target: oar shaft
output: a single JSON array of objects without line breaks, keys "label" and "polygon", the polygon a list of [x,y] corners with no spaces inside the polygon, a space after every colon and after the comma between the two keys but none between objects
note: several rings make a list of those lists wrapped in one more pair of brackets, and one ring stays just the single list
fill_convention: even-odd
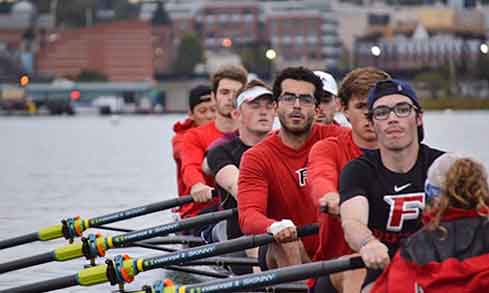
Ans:
[{"label": "oar shaft", "polygon": [[[217,222],[230,217],[237,212],[235,209],[231,209],[198,216],[173,223],[158,226],[112,237],[104,238],[104,237],[95,239],[96,243],[100,243],[103,250],[106,251],[112,248],[116,248],[130,245],[136,241],[148,239],[153,237],[167,235],[167,234],[184,230],[197,226]],[[0,273],[3,273],[32,266],[54,261],[65,261],[81,257],[85,255],[88,258],[94,258],[101,255],[100,253],[92,255],[86,255],[84,249],[84,244],[80,243],[74,243],[59,248],[51,252],[36,255],[5,263],[0,263]],[[133,245],[155,249],[152,245],[138,244]],[[170,251],[175,251],[171,249],[155,248],[159,250]],[[105,245],[109,242],[113,244],[110,247]]]},{"label": "oar shaft", "polygon": [[45,253],[33,256],[15,260],[8,262],[0,264],[0,274],[20,269],[55,261],[56,259],[54,252]]},{"label": "oar shaft", "polygon": [[166,224],[141,230],[115,236],[112,238],[113,246],[116,247],[120,247],[126,244],[144,240],[154,237],[167,235],[171,233],[187,230],[194,227],[217,222],[228,218],[237,212],[236,209],[231,209],[222,211],[205,214],[175,222],[170,224]]},{"label": "oar shaft", "polygon": [[31,293],[46,292],[78,285],[77,275],[70,275],[72,276],[67,276],[52,280],[42,281],[34,284],[30,284],[9,289],[0,291],[0,293],[21,293],[19,292]]},{"label": "oar shaft", "polygon": [[251,274],[242,276],[234,277],[228,280],[220,280],[207,282],[189,286],[185,286],[185,290],[180,289],[178,292],[199,292],[203,293],[218,292],[234,292],[238,290],[244,290],[269,286],[277,284],[302,280],[313,277],[364,267],[363,262],[360,257],[353,257],[328,261],[324,261],[276,269],[255,274]]},{"label": "oar shaft", "polygon": [[211,277],[223,279],[229,277],[229,274],[228,274],[217,272],[210,270],[201,270],[193,268],[176,266],[169,266],[164,269],[169,270],[170,270],[187,273],[194,274]]},{"label": "oar shaft", "polygon": [[[74,222],[75,230],[70,224],[68,229],[65,225],[67,221],[65,219],[63,225],[59,224],[44,228],[36,232],[13,238],[2,240],[0,240],[0,249],[8,248],[40,240],[41,241],[45,241],[60,238],[64,236],[68,239],[79,236],[83,233],[83,231],[91,227],[95,228],[103,225],[136,217],[180,206],[193,201],[192,196],[188,195],[168,200],[113,213],[89,219],[79,219],[81,218],[70,219],[69,224]],[[218,193],[212,193],[215,195]]]},{"label": "oar shaft", "polygon": [[0,240],[0,249],[4,249],[24,244],[40,240],[37,232],[33,232],[35,233],[32,233],[4,240]]},{"label": "oar shaft", "polygon": [[[218,243],[213,243],[206,245],[175,252],[160,256],[144,259],[142,263],[142,271],[146,271],[158,268],[162,268],[169,265],[173,265],[209,257],[247,249],[256,247],[270,243],[274,240],[272,234],[258,234],[260,235],[246,236]],[[318,224],[312,224],[299,228],[298,233],[299,237],[315,234],[318,232],[319,228]]]},{"label": "oar shaft", "polygon": [[193,201],[192,196],[188,195],[186,196],[182,196],[174,199],[168,200],[134,208],[105,215],[89,219],[89,227],[95,227],[107,224],[144,215],[168,209],[192,202]]}]

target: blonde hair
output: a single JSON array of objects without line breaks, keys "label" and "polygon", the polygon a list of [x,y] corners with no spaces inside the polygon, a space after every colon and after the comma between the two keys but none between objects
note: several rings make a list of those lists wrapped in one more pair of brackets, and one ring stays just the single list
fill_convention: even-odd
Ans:
[{"label": "blonde hair", "polygon": [[[441,219],[446,210],[450,208],[457,208],[469,210],[475,210],[480,211],[488,208],[489,204],[489,188],[487,172],[482,164],[470,158],[459,158],[450,167],[445,175],[444,186],[442,186],[442,193],[437,204],[436,208],[428,207],[426,212],[432,212],[433,217],[432,221],[426,227],[431,230],[438,229],[442,231],[444,237],[448,236],[445,228],[440,225]],[[489,218],[487,214],[479,214],[481,215]]]}]

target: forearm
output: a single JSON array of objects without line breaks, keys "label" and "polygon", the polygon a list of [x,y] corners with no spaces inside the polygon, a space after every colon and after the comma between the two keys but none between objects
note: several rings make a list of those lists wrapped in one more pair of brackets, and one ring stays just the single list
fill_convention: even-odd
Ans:
[{"label": "forearm", "polygon": [[240,227],[243,233],[247,235],[261,234],[267,232],[267,228],[276,221],[272,219],[266,217],[264,214],[252,209],[240,209],[238,211]]},{"label": "forearm", "polygon": [[342,225],[344,232],[346,241],[353,250],[359,252],[360,248],[369,242],[369,241],[374,239],[372,232],[365,224],[357,220],[353,219],[342,219]]},{"label": "forearm", "polygon": [[366,198],[362,196],[357,196],[343,202],[340,208],[341,220],[346,240],[350,247],[355,251],[359,251],[361,247],[369,241],[373,239],[372,231],[367,226],[369,215],[369,204]]},{"label": "forearm", "polygon": [[219,170],[216,175],[215,177],[216,181],[216,183],[224,189],[229,193],[237,200],[238,181],[239,177],[239,170],[236,166],[232,165],[227,165]]}]

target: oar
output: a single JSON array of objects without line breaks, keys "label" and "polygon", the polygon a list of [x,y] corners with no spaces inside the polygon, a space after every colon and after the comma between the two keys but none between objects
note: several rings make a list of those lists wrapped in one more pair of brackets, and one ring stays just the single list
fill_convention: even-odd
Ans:
[{"label": "oar", "polygon": [[237,212],[235,208],[227,210],[210,213],[175,222],[115,236],[101,237],[92,234],[87,238],[82,238],[82,242],[69,244],[54,250],[50,252],[24,258],[0,264],[0,274],[3,273],[49,262],[56,261],[65,261],[85,256],[88,259],[92,260],[98,257],[104,256],[106,251],[113,248],[123,247],[132,243],[158,236],[161,236],[176,232],[190,229],[195,227],[217,222],[231,217]]},{"label": "oar", "polygon": [[[290,293],[294,292],[303,293],[308,293],[308,288],[305,284],[287,283],[284,284],[279,284],[277,285],[264,287],[245,290],[234,290],[231,292],[263,292],[286,293]],[[121,293],[168,293],[174,293],[172,285],[168,286],[169,280],[161,281],[161,280],[156,282],[153,286],[144,285],[141,290],[127,291],[121,291]],[[199,291],[194,291],[190,293],[199,293]],[[182,289],[182,293],[185,292]],[[219,279],[224,279],[223,277]],[[229,277],[226,279],[230,279]],[[190,291],[185,291],[186,292]]]},{"label": "oar", "polygon": [[[352,257],[350,258],[342,258],[333,260],[316,262],[286,267],[252,274],[244,275],[222,280],[216,280],[188,286],[174,286],[172,281],[164,283],[164,293],[186,293],[197,292],[201,293],[222,292],[233,292],[261,288],[278,284],[292,282],[348,270],[356,269],[365,267],[361,257]],[[150,291],[135,291],[140,293],[149,292],[163,292],[155,290],[161,288],[161,283],[157,282]]]},{"label": "oar", "polygon": [[196,236],[188,235],[176,235],[174,236],[170,236],[160,237],[145,241],[139,243],[141,243],[153,245],[160,245],[175,244],[200,245],[204,244],[204,242],[202,238]]},{"label": "oar", "polygon": [[[89,228],[98,227],[107,224],[132,218],[168,209],[186,204],[194,201],[191,196],[187,195],[172,199],[142,206],[112,213],[105,215],[89,219],[82,219],[78,217],[61,220],[62,224],[59,224],[44,228],[36,232],[4,240],[0,240],[0,249],[3,249],[20,245],[36,241],[46,241],[63,237],[67,239],[71,240],[82,235],[83,231]],[[215,196],[216,192],[213,192],[213,196]]]},{"label": "oar", "polygon": [[[176,265],[213,256],[239,251],[271,243],[274,240],[271,234],[266,233],[252,236],[244,236],[239,238],[192,248],[186,249],[156,257],[132,259],[127,256],[117,256],[112,260],[106,260],[106,265],[100,265],[84,269],[76,274],[59,278],[35,283],[23,286],[12,288],[0,292],[44,292],[71,287],[76,285],[85,286],[89,286],[109,282],[113,285],[118,284],[120,285],[131,282],[138,273],[172,265]],[[319,228],[319,224],[310,224],[298,229],[298,236],[300,237],[317,234]]]}]

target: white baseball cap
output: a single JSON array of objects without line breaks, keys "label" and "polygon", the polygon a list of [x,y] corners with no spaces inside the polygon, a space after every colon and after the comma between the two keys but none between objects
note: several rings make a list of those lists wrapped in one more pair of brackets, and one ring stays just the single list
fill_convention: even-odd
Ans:
[{"label": "white baseball cap", "polygon": [[237,108],[239,108],[243,103],[244,102],[250,102],[259,97],[263,95],[268,95],[272,96],[272,92],[266,88],[261,86],[255,86],[253,87],[248,89],[242,92],[237,98]]},{"label": "white baseball cap", "polygon": [[314,74],[320,78],[322,82],[323,86],[323,90],[332,94],[336,96],[337,96],[338,92],[338,89],[337,84],[333,76],[330,74],[326,72],[320,71],[314,71]]},{"label": "white baseball cap", "polygon": [[425,194],[428,200],[429,201],[438,196],[445,190],[445,186],[446,176],[448,172],[452,166],[455,162],[464,157],[460,154],[454,153],[445,153],[437,158],[431,165],[428,170],[426,179],[425,184]]}]

